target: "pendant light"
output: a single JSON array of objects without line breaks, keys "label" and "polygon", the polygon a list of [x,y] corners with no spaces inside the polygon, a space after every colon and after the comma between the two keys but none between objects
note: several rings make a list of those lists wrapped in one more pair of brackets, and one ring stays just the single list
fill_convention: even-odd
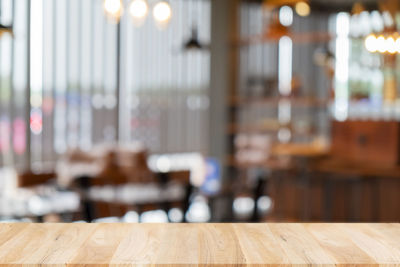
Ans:
[{"label": "pendant light", "polygon": [[198,23],[194,21],[196,17],[193,6],[193,0],[190,2],[191,6],[191,11],[193,18],[193,25],[191,29],[191,33],[188,39],[184,42],[183,47],[183,51],[188,51],[199,50],[208,49],[209,45],[201,43],[199,39],[198,28]]},{"label": "pendant light", "polygon": [[311,11],[311,9],[308,3],[304,1],[300,1],[295,4],[295,10],[298,15],[302,17],[305,17],[309,15]]},{"label": "pendant light", "polygon": [[156,3],[153,9],[153,17],[158,28],[165,28],[168,24],[172,16],[172,10],[170,5],[168,1],[164,1],[164,0],[157,3]]},{"label": "pendant light", "polygon": [[148,14],[148,10],[149,10],[148,4],[146,0],[132,0],[129,5],[128,11],[131,16],[133,24],[136,26],[141,26],[144,22]]},{"label": "pendant light", "polygon": [[103,5],[104,11],[106,15],[110,21],[118,23],[123,12],[123,5],[122,0],[104,0]]},{"label": "pendant light", "polygon": [[[156,0],[154,4],[152,9],[152,13],[156,26],[161,29],[165,28],[169,23],[172,16],[172,9],[170,3],[166,0]],[[148,15],[149,7],[148,0],[131,0],[127,8],[128,12],[132,19],[132,23],[136,26],[141,26],[145,21]],[[103,6],[104,12],[108,19],[112,22],[118,23],[124,11],[123,0],[103,0]]]},{"label": "pendant light", "polygon": [[[7,33],[11,35],[12,37],[13,33],[13,29],[12,25],[5,25],[1,23],[0,24],[0,38],[3,34]],[[0,9],[0,18],[1,16],[1,7]]]},{"label": "pendant light", "polygon": [[8,33],[12,35],[13,33],[13,31],[12,26],[8,26],[1,24],[0,25],[0,38],[4,33]]}]

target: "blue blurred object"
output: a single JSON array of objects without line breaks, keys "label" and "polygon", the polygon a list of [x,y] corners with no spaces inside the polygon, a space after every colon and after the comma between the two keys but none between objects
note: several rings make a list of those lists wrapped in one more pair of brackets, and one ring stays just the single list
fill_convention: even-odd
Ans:
[{"label": "blue blurred object", "polygon": [[220,164],[217,159],[213,158],[206,158],[205,160],[206,172],[206,176],[204,182],[201,187],[201,191],[206,194],[209,195],[213,195],[219,192],[221,185],[221,169]]}]

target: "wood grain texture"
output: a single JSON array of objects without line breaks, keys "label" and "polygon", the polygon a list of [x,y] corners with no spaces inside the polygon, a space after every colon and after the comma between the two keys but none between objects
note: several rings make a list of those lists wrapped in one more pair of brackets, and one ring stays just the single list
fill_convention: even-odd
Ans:
[{"label": "wood grain texture", "polygon": [[295,266],[316,265],[325,266],[400,266],[400,224],[304,224],[276,223],[274,224],[0,224],[0,266]]}]

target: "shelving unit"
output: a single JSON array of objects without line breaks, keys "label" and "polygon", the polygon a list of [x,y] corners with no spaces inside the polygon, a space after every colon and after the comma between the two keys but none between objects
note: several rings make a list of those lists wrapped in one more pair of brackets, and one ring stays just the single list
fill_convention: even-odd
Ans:
[{"label": "shelving unit", "polygon": [[[234,71],[237,80],[232,82],[233,88],[228,100],[230,121],[226,127],[226,133],[229,137],[230,156],[234,158],[237,151],[235,144],[239,135],[263,135],[273,144],[282,142],[287,143],[305,143],[310,142],[316,137],[321,135],[318,125],[318,117],[313,122],[301,118],[302,114],[308,115],[303,117],[321,116],[328,120],[328,108],[330,103],[329,94],[329,81],[325,78],[320,78],[326,83],[326,88],[315,86],[307,86],[302,76],[304,69],[292,67],[295,59],[301,67],[301,58],[296,54],[303,44],[307,44],[308,49],[312,50],[313,46],[327,45],[335,36],[328,32],[327,26],[322,30],[309,23],[309,30],[297,29],[295,24],[290,28],[283,29],[280,35],[268,29],[269,25],[263,22],[261,3],[251,3],[247,1],[243,1],[238,4],[239,24],[236,35],[233,39],[231,47],[232,53],[238,62]],[[282,58],[286,55],[280,55],[281,43],[282,38],[289,38],[290,59]],[[286,70],[289,80],[284,80],[280,68],[285,68],[279,60],[285,60],[289,63]],[[284,93],[281,88],[283,83],[289,84],[288,93]],[[312,65],[312,54],[306,66]],[[315,18],[325,22],[327,19]],[[318,79],[317,74],[312,79]],[[304,24],[305,19],[300,22]]]},{"label": "shelving unit", "polygon": [[[352,14],[338,13],[321,15],[314,11],[306,20],[295,16],[291,29],[282,30],[280,35],[268,33],[268,24],[263,20],[261,4],[243,0],[238,7],[239,21],[237,33],[231,44],[233,76],[232,90],[227,100],[229,113],[226,131],[229,147],[225,162],[231,178],[241,185],[235,187],[236,196],[252,197],[256,206],[260,194],[267,193],[275,205],[267,220],[338,221],[375,221],[396,220],[400,214],[391,203],[397,203],[399,185],[397,180],[398,153],[396,149],[398,141],[398,121],[400,117],[398,55],[371,53],[364,48],[364,35],[354,34],[351,30],[341,26],[354,23]],[[313,61],[317,49],[325,50],[333,63],[330,69],[324,69],[324,65],[316,65]],[[332,142],[332,149],[328,151],[326,144]],[[361,203],[370,203],[359,210]],[[270,187],[265,190],[260,185]],[[331,93],[334,84],[335,94]]]},{"label": "shelving unit", "polygon": [[[328,32],[327,18],[317,15],[305,18],[294,17],[293,27],[286,29],[282,35],[268,33],[268,26],[263,18],[261,3],[246,1],[238,1],[238,13],[236,34],[232,36],[231,47],[231,77],[235,77],[231,83],[231,91],[227,99],[228,107],[228,121],[225,129],[228,142],[228,150],[225,160],[229,178],[240,184],[237,194],[242,195],[253,191],[244,188],[249,184],[248,180],[257,180],[254,190],[258,189],[266,174],[277,170],[284,171],[293,168],[292,162],[288,159],[292,155],[297,156],[302,154],[308,157],[327,153],[323,143],[318,141],[322,137],[328,139],[330,117],[329,112],[331,83],[324,73],[323,69],[313,64],[313,54],[315,49],[327,46],[335,36]],[[290,44],[286,47],[282,47],[282,39]],[[281,49],[290,52],[284,55]],[[252,197],[257,198],[256,190],[255,192]]]}]

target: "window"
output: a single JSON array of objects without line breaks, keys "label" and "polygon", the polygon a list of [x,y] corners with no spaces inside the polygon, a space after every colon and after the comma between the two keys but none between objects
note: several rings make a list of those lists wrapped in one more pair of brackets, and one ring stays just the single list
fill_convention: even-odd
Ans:
[{"label": "window", "polygon": [[57,156],[72,148],[90,149],[94,144],[119,142],[125,144],[137,141],[143,142],[150,151],[159,153],[197,151],[206,153],[208,145],[208,115],[209,51],[182,51],[183,43],[189,38],[192,23],[198,23],[200,40],[210,42],[210,3],[206,1],[188,1],[176,0],[170,1],[174,15],[169,25],[165,30],[158,29],[150,17],[141,26],[136,28],[128,14],[122,16],[120,25],[108,21],[103,12],[103,0],[1,0],[1,24],[13,24],[13,35],[5,33],[0,38],[0,166],[7,165],[22,167],[41,167],[52,166]]}]

